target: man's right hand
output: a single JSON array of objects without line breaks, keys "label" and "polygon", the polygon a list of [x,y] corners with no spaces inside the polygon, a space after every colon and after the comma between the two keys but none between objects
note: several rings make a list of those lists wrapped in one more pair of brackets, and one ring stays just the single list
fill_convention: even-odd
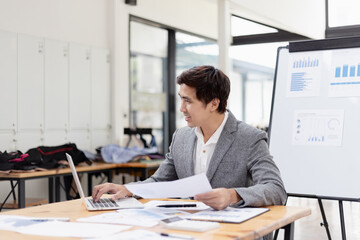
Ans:
[{"label": "man's right hand", "polygon": [[104,193],[106,193],[115,194],[110,198],[113,200],[119,199],[122,198],[131,197],[133,194],[127,190],[127,188],[123,185],[116,184],[110,183],[105,183],[95,186],[93,189],[92,197],[95,202],[97,202]]}]

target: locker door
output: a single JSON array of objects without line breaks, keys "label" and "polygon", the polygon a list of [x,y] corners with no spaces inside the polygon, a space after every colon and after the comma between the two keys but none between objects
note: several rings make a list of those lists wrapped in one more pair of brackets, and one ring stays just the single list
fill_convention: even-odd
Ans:
[{"label": "locker door", "polygon": [[0,87],[2,90],[0,96],[0,108],[2,112],[0,120],[0,129],[11,129],[15,130],[17,127],[17,36],[15,33],[11,33],[0,31]]},{"label": "locker door", "polygon": [[82,45],[70,43],[69,56],[69,109],[70,129],[90,129],[91,109],[91,91],[90,68],[90,52],[89,47]]},{"label": "locker door", "polygon": [[44,110],[44,39],[20,34],[18,36],[18,118],[19,130],[28,129],[43,129]]},{"label": "locker door", "polygon": [[91,62],[91,68],[92,90],[92,123],[93,129],[97,129],[107,130],[110,125],[110,100],[111,96],[110,89],[110,72],[109,51],[105,49],[92,49]]},{"label": "locker door", "polygon": [[68,43],[59,41],[47,40],[46,38],[45,43],[45,115],[45,130],[66,130],[68,123]]}]

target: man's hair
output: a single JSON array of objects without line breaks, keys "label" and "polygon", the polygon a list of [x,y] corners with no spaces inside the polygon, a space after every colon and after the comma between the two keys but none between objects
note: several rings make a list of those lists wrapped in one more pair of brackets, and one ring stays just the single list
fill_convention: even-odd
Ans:
[{"label": "man's hair", "polygon": [[222,71],[211,66],[203,65],[205,66],[197,66],[189,69],[180,74],[177,78],[177,84],[184,84],[188,86],[196,89],[196,97],[206,105],[217,97],[220,101],[217,111],[220,113],[225,113],[227,105],[227,101],[230,91],[230,80]]}]

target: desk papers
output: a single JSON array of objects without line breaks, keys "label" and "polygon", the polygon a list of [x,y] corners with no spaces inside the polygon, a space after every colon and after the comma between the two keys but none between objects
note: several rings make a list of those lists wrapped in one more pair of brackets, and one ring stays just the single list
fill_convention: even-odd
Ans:
[{"label": "desk papers", "polygon": [[110,236],[108,236],[100,238],[94,238],[90,240],[120,240],[118,239],[125,240],[182,240],[178,238],[180,237],[175,238],[170,236],[161,236],[160,233],[148,231],[149,230],[131,230],[133,231],[128,231],[120,233]]},{"label": "desk papers", "polygon": [[229,207],[227,208],[219,211],[215,210],[205,210],[192,214],[181,217],[193,220],[203,220],[220,222],[231,223],[240,223],[250,219],[259,215],[265,212],[269,211],[269,209],[265,208],[254,208],[250,207],[244,208],[233,208]]},{"label": "desk papers", "polygon": [[183,198],[192,197],[197,194],[204,193],[212,191],[211,186],[205,174],[203,173],[193,176],[173,181],[167,182],[154,182],[150,183],[128,184],[125,185],[128,190],[134,194],[143,198]]},{"label": "desk papers", "polygon": [[85,238],[94,237],[98,237],[106,235],[112,235],[118,233],[121,231],[131,228],[128,226],[124,226],[105,224],[81,223],[60,221],[42,218],[28,217],[19,216],[13,215],[2,215],[0,218],[0,229],[18,232],[23,234],[36,235],[56,237],[80,237]]},{"label": "desk papers", "polygon": [[[182,210],[201,210],[210,209],[212,208],[208,206],[202,202],[196,201],[167,201],[153,200],[144,204],[144,207],[147,209],[157,209],[157,211],[173,209]],[[170,205],[172,204],[180,205],[187,204],[196,204],[196,207],[182,207],[166,208],[156,207],[159,205]]]}]

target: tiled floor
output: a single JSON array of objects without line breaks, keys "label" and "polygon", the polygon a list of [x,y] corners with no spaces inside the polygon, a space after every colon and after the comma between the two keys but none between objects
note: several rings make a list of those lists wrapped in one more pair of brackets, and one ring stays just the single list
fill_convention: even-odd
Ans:
[{"label": "tiled floor", "polygon": [[[323,222],[319,206],[317,199],[303,198],[289,197],[287,205],[290,206],[305,206],[311,208],[312,213],[311,215],[295,222],[295,233],[294,240],[326,240],[328,239],[325,228],[319,225]],[[346,239],[349,240],[360,240],[360,202],[355,202],[343,201],[344,217],[345,221]],[[322,200],[332,240],[342,240],[339,206],[338,201],[330,200]],[[280,230],[277,240],[283,240],[283,230]]]}]

